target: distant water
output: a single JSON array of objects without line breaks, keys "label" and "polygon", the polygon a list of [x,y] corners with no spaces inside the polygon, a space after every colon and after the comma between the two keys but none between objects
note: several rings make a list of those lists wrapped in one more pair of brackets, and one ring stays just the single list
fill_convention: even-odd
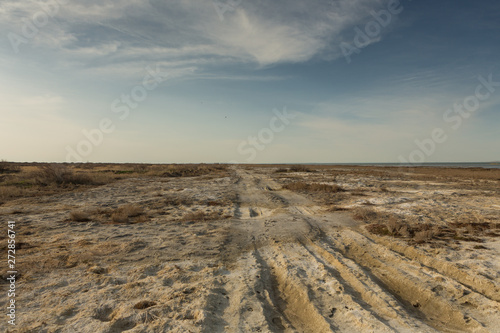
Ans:
[{"label": "distant water", "polygon": [[370,166],[380,166],[417,167],[421,166],[424,167],[432,167],[455,168],[481,168],[500,169],[500,162],[488,162],[472,163],[434,163],[412,164],[390,163],[313,163],[311,164],[324,165],[347,165]]}]

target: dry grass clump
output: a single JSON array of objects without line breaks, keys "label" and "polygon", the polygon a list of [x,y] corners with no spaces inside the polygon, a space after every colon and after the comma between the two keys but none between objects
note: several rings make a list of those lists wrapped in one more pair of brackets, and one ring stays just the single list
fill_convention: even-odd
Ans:
[{"label": "dry grass clump", "polygon": [[72,221],[79,222],[83,222],[90,221],[91,217],[91,215],[89,212],[82,210],[75,210],[70,212],[70,218]]},{"label": "dry grass clump", "polygon": [[108,175],[86,172],[84,173],[80,172],[76,173],[73,168],[62,164],[41,165],[38,170],[33,173],[32,176],[38,185],[47,186],[53,185],[57,186],[74,185],[102,185],[110,182],[116,179]]},{"label": "dry grass clump", "polygon": [[311,184],[298,181],[300,182],[295,182],[282,186],[286,189],[294,191],[315,192],[320,192],[335,193],[344,191],[344,189],[338,185],[333,185],[313,183]]},{"label": "dry grass clump", "polygon": [[429,230],[425,230],[417,231],[414,235],[414,236],[413,240],[418,244],[424,243],[429,241],[433,239],[436,235],[436,231],[433,229],[427,229]]},{"label": "dry grass clump", "polygon": [[293,165],[295,166],[291,166],[289,169],[290,172],[313,172],[315,171],[310,169],[304,165]]},{"label": "dry grass clump", "polygon": [[181,205],[186,206],[190,206],[194,204],[195,202],[192,198],[177,196],[170,196],[166,198],[165,197],[164,204],[168,206],[179,206]]},{"label": "dry grass clump", "polygon": [[456,240],[467,241],[482,242],[481,236],[499,237],[500,235],[497,231],[500,230],[500,224],[483,222],[458,222],[454,223],[450,223],[449,226],[451,227],[446,227],[443,231],[449,234],[451,238]]},{"label": "dry grass clump", "polygon": [[413,236],[413,229],[399,218],[395,215],[379,212],[369,208],[359,207],[353,211],[353,219],[364,221],[366,223],[371,223],[365,227],[369,232],[380,235],[388,235],[396,237],[409,237]]},{"label": "dry grass clump", "polygon": [[8,185],[6,186],[1,186],[0,189],[0,201],[1,201],[14,198],[24,196],[22,195],[26,192],[21,188],[16,186]]},{"label": "dry grass clump", "polygon": [[21,197],[30,197],[44,195],[48,195],[72,190],[77,188],[94,186],[106,184],[114,181],[118,178],[111,172],[94,171],[98,168],[94,166],[91,168],[84,167],[85,164],[57,164],[35,163],[5,163],[1,167],[4,172],[0,177],[0,202],[4,202]]},{"label": "dry grass clump", "polygon": [[344,211],[348,211],[350,209],[345,207],[334,205],[333,205],[326,210],[330,212]]},{"label": "dry grass clump", "polygon": [[368,194],[364,191],[366,190],[360,189],[355,189],[357,190],[353,190],[349,192],[352,196],[368,196]]},{"label": "dry grass clump", "polygon": [[230,201],[226,200],[210,200],[206,202],[207,207],[208,206],[228,206],[232,204]]},{"label": "dry grass clump", "polygon": [[357,220],[366,222],[367,223],[376,223],[381,221],[383,216],[378,212],[372,209],[368,208],[360,207],[358,207],[353,210],[353,218]]},{"label": "dry grass clump", "polygon": [[476,223],[465,225],[461,229],[457,228],[453,229],[448,226],[439,226],[429,223],[410,223],[406,222],[394,215],[376,212],[366,208],[356,210],[354,217],[369,223],[365,228],[372,233],[378,235],[406,238],[412,244],[435,243],[434,241],[443,241],[447,243],[451,240],[482,242],[481,238],[475,237],[477,233],[488,229],[491,224]]},{"label": "dry grass clump", "polygon": [[193,177],[206,175],[211,174],[226,175],[227,170],[229,166],[222,164],[209,164],[211,165],[203,164],[174,164],[170,165],[158,165],[152,166],[146,174],[150,176],[171,177]]},{"label": "dry grass clump", "polygon": [[0,174],[7,173],[16,173],[21,171],[19,170],[21,170],[19,166],[12,162],[4,161],[6,160],[1,160],[0,163]]},{"label": "dry grass clump", "polygon": [[208,213],[207,213],[203,211],[198,211],[194,212],[190,212],[183,216],[182,221],[208,221],[217,220],[223,218],[227,218],[231,216],[220,216],[222,215],[216,212]]},{"label": "dry grass clump", "polygon": [[141,218],[145,214],[144,210],[141,206],[134,204],[128,204],[118,208],[111,214],[111,218],[112,222],[117,223],[128,223],[130,220],[130,218],[136,218],[134,222],[144,222],[146,218]]},{"label": "dry grass clump", "polygon": [[156,305],[157,303],[153,301],[144,300],[135,304],[134,307],[136,309],[145,309]]}]

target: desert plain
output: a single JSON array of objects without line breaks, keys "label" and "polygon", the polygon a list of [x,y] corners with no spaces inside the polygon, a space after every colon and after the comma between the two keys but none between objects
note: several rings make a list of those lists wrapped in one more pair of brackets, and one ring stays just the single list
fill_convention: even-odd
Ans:
[{"label": "desert plain", "polygon": [[[500,169],[460,169],[427,167],[243,165],[20,164],[4,163],[0,166],[0,218],[3,226],[0,237],[2,255],[0,305],[2,312],[0,328],[3,332],[321,332],[500,332]],[[8,324],[7,221],[15,221],[16,243],[16,326]]]}]

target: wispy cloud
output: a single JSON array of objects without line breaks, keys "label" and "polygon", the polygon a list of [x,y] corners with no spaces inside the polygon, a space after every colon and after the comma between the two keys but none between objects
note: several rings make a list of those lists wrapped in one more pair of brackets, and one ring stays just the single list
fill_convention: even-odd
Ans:
[{"label": "wispy cloud", "polygon": [[[66,4],[62,5],[29,43],[21,46],[29,57],[29,48],[38,48],[55,64],[82,67],[102,73],[104,67],[118,67],[122,64],[139,69],[145,62],[162,61],[171,68],[187,68],[200,70],[215,66],[223,67],[227,64],[247,64],[259,67],[287,63],[303,62],[319,56],[334,57],[341,56],[337,46],[353,26],[365,20],[371,10],[381,7],[382,1],[354,0],[317,0],[305,2],[297,0],[284,2],[245,1],[221,23],[211,1],[179,0],[164,2],[153,0],[148,2],[131,0],[101,2],[68,0]],[[7,0],[2,3],[2,30],[22,35],[23,24],[44,8],[44,2],[32,0],[24,1]]]}]

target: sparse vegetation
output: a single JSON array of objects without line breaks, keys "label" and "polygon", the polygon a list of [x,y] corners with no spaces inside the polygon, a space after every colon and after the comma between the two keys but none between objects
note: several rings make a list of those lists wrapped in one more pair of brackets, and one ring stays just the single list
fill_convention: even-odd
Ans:
[{"label": "sparse vegetation", "polygon": [[20,172],[20,170],[19,166],[14,163],[3,160],[1,160],[0,163],[0,174],[9,173],[15,173]]},{"label": "sparse vegetation", "polygon": [[221,177],[227,175],[227,165],[219,164],[160,165],[142,164],[111,164],[89,163],[58,164],[36,163],[17,163],[0,161],[0,205],[11,200],[19,198],[46,195],[107,184],[122,179],[133,177],[183,177],[206,176]]},{"label": "sparse vegetation", "polygon": [[379,223],[382,217],[380,213],[372,209],[362,207],[358,207],[353,210],[353,218],[360,221],[364,221],[366,223]]},{"label": "sparse vegetation", "polygon": [[146,174],[150,176],[171,177],[190,177],[201,176],[211,174],[216,174],[225,175],[227,170],[227,165],[221,164],[211,164],[213,165],[197,164],[177,165],[158,165],[152,166]]},{"label": "sparse vegetation", "polygon": [[59,186],[71,184],[76,185],[87,185],[94,184],[95,180],[87,174],[77,174],[69,167],[65,165],[59,164],[50,164],[41,166],[38,171],[34,172],[34,177],[37,183],[45,186],[54,184]]},{"label": "sparse vegetation", "polygon": [[417,223],[414,218],[406,218],[404,219],[392,214],[378,212],[372,209],[359,207],[353,211],[353,218],[369,223],[365,228],[373,234],[405,238],[414,243],[419,244],[427,243],[436,240],[447,241],[452,240],[459,241],[480,242],[484,241],[479,236],[500,236],[488,230],[500,227],[500,224],[488,223],[451,223],[447,226],[440,226],[429,223]]},{"label": "sparse vegetation", "polygon": [[314,172],[314,170],[312,170],[306,166],[304,165],[294,165],[289,168],[290,173],[291,172]]},{"label": "sparse vegetation", "polygon": [[313,192],[320,192],[335,193],[344,191],[341,187],[335,184],[334,185],[314,183],[311,184],[299,181],[300,182],[295,182],[282,186],[286,189],[294,191]]},{"label": "sparse vegetation", "polygon": [[73,221],[79,222],[83,222],[90,221],[91,217],[91,216],[89,213],[89,212],[82,210],[75,210],[70,212],[70,219]]},{"label": "sparse vegetation", "polygon": [[140,206],[136,204],[128,204],[118,208],[111,214],[111,218],[112,222],[117,223],[126,223],[130,222],[130,218],[136,218],[134,222],[145,222],[145,218],[143,217],[144,213],[144,209]]},{"label": "sparse vegetation", "polygon": [[222,216],[218,213],[216,212],[208,213],[204,211],[197,211],[195,212],[190,212],[183,216],[182,221],[208,221],[215,220],[223,218],[227,218],[231,216]]}]

